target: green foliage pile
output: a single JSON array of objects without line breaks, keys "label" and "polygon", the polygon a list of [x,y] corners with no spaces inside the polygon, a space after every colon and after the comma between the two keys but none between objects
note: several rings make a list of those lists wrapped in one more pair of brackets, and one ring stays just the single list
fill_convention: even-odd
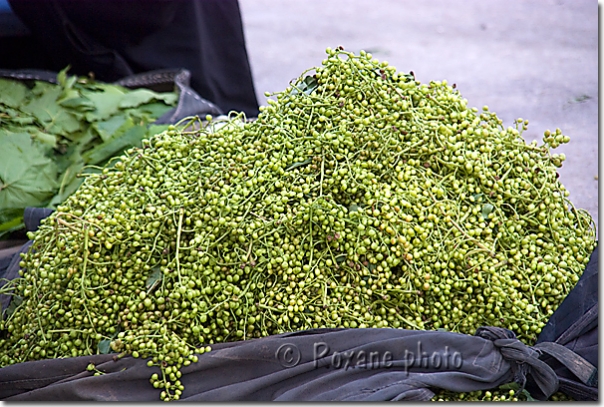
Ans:
[{"label": "green foliage pile", "polygon": [[24,208],[28,206],[39,207],[54,207],[75,191],[82,181],[77,176],[86,165],[102,165],[111,157],[130,147],[139,146],[142,139],[164,130],[167,126],[148,126],[177,103],[177,93],[158,93],[145,89],[130,90],[119,86],[98,82],[84,77],[68,76],[66,69],[57,75],[58,84],[41,81],[31,81],[27,82],[0,78],[0,236],[21,227]]},{"label": "green foliage pile", "polygon": [[235,116],[221,123],[184,123],[143,142],[142,148],[131,149],[113,165],[87,177],[86,182],[42,224],[21,263],[23,278],[14,283],[16,305],[1,326],[0,362],[3,366],[28,360],[73,356],[112,351],[143,358],[162,371],[150,377],[161,399],[178,399],[183,391],[180,368],[193,362],[210,344],[320,327],[439,329],[471,334],[482,325],[510,328],[529,346],[581,275],[595,244],[594,222],[586,211],[574,208],[556,174],[565,157],[549,151],[570,139],[559,130],[545,132],[542,145],[527,144],[521,135],[528,122],[519,119],[507,129],[493,112],[468,107],[458,90],[444,81],[424,84],[363,52],[359,55],[330,49],[324,64],[272,98],[252,123]]}]

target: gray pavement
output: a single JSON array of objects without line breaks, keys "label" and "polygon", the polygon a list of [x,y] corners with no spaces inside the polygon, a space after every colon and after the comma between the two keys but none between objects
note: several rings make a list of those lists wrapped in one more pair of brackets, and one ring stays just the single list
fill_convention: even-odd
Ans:
[{"label": "gray pavement", "polygon": [[445,79],[456,85],[470,105],[480,108],[487,104],[509,127],[516,118],[528,119],[530,123],[524,135],[527,141],[540,140],[545,130],[559,128],[572,139],[569,143],[553,151],[566,154],[567,159],[560,171],[561,181],[570,192],[570,199],[576,207],[586,209],[598,222],[598,50],[598,2],[590,0],[240,0],[248,53],[259,101],[265,105],[264,91],[281,91],[306,69],[320,65],[326,48],[340,45],[351,51],[367,50],[380,60],[385,60],[402,72],[413,71],[421,82]]}]

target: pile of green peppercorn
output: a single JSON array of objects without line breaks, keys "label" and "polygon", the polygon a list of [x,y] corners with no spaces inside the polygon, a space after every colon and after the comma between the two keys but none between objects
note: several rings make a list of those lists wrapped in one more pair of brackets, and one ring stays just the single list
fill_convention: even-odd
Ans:
[{"label": "pile of green peppercorn", "polygon": [[[33,247],[21,260],[22,278],[3,286],[18,304],[0,325],[0,366],[26,361],[113,352],[148,359],[148,366],[159,366],[162,374],[149,375],[162,400],[178,399],[183,393],[180,368],[194,362],[211,344],[321,327],[439,329],[471,334],[481,325],[511,328],[524,343],[533,344],[542,327],[580,277],[595,245],[595,225],[588,212],[574,207],[556,172],[566,157],[549,151],[570,139],[559,130],[545,132],[542,145],[522,139],[528,121],[519,119],[506,129],[493,111],[470,108],[457,89],[443,80],[425,84],[364,52],[357,54],[330,48],[321,66],[304,73],[283,91],[273,94],[254,121],[235,113],[222,120],[190,119],[146,141],[95,174],[89,174],[82,186],[32,233]],[[506,390],[494,398],[512,398]]]}]

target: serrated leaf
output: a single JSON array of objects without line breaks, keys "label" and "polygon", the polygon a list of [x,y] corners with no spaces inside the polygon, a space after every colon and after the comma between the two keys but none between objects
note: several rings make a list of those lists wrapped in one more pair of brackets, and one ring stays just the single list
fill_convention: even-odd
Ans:
[{"label": "serrated leaf", "polygon": [[98,145],[83,155],[84,163],[91,165],[101,165],[111,157],[120,153],[125,149],[136,146],[140,146],[141,143],[146,134],[146,128],[143,126],[134,126],[121,135],[107,142]]},{"label": "serrated leaf", "polygon": [[75,162],[62,173],[59,189],[56,195],[52,197],[52,198],[47,206],[51,208],[55,208],[62,203],[77,190],[84,180],[83,178],[79,178],[78,175],[82,172],[84,165],[82,160]]},{"label": "serrated leaf", "polygon": [[76,82],[78,77],[74,75],[68,76],[67,73],[71,67],[69,65],[66,67],[57,74],[57,81],[58,85],[62,88],[63,92],[64,93],[70,90]]},{"label": "serrated leaf", "polygon": [[484,220],[489,220],[488,215],[494,210],[494,206],[492,204],[488,203],[484,204],[483,203],[481,213]]},{"label": "serrated leaf", "polygon": [[54,85],[50,85],[53,87],[45,87],[46,90],[36,98],[32,99],[29,103],[22,107],[22,111],[30,114],[36,118],[47,131],[60,134],[73,132],[79,129],[81,125],[79,121],[69,112],[56,103],[61,91],[60,87]]},{"label": "serrated leaf", "polygon": [[162,124],[158,125],[154,124],[152,124],[148,126],[147,137],[148,138],[161,133],[169,129],[170,124]]},{"label": "serrated leaf", "polygon": [[0,117],[5,118],[13,118],[18,117],[21,113],[20,111],[7,106],[5,106],[0,113],[1,116]]},{"label": "serrated leaf", "polygon": [[[129,147],[139,146],[142,139],[165,130],[167,125],[145,127],[173,107],[168,104],[176,105],[178,97],[176,93],[158,93],[145,89],[131,91],[122,87],[68,75],[66,68],[57,74],[58,85],[37,80],[31,90],[20,81],[0,80],[0,136],[21,134],[15,140],[21,143],[18,148],[0,138],[0,209],[22,209],[21,205],[30,206],[55,205],[63,201],[76,190],[84,180],[75,175],[83,171],[82,166],[86,164],[100,165]],[[26,146],[24,136],[27,132],[32,138]],[[31,159],[22,160],[23,155]],[[13,208],[15,201],[19,206]],[[6,220],[13,222],[15,218]]]},{"label": "serrated leaf", "polygon": [[28,88],[20,82],[12,80],[4,79],[0,79],[0,103],[10,107],[16,108],[21,106],[26,97],[29,92]]},{"label": "serrated leaf", "polygon": [[312,76],[306,76],[301,82],[294,86],[291,92],[293,95],[301,93],[305,93],[309,95],[318,87],[318,81]]},{"label": "serrated leaf", "polygon": [[74,144],[74,151],[81,155],[88,151],[99,144],[100,140],[97,133],[92,126],[89,126],[80,134],[76,144]]},{"label": "serrated leaf", "polygon": [[23,298],[22,297],[17,295],[12,295],[10,303],[5,312],[4,318],[6,319],[7,318],[12,315],[21,304],[23,302]]},{"label": "serrated leaf", "polygon": [[20,228],[23,226],[23,215],[24,211],[21,209],[7,209],[5,210],[0,210],[0,237],[4,234]]},{"label": "serrated leaf", "polygon": [[81,128],[82,124],[73,114],[68,111],[63,109],[58,110],[56,115],[52,117],[52,122],[47,125],[45,129],[49,132],[57,133],[63,135],[79,131]]},{"label": "serrated leaf", "polygon": [[24,225],[23,217],[17,217],[19,218],[15,218],[9,222],[4,223],[0,224],[0,239],[14,232],[25,228],[25,223]]},{"label": "serrated leaf", "polygon": [[285,171],[289,171],[299,167],[307,165],[311,163],[312,161],[312,159],[307,159],[301,162],[297,162],[292,164],[285,169]]},{"label": "serrated leaf", "polygon": [[175,104],[178,98],[178,96],[174,93],[159,93],[143,88],[139,88],[126,93],[119,104],[119,108],[132,108],[137,107],[141,105],[146,104],[152,101],[162,101],[166,104],[171,105]]},{"label": "serrated leaf", "polygon": [[152,267],[152,272],[147,279],[146,284],[147,292],[150,292],[155,286],[161,282],[163,275],[161,272],[159,267]]},{"label": "serrated leaf", "polygon": [[362,207],[354,203],[352,203],[349,207],[348,209],[350,213],[358,211],[362,209]]},{"label": "serrated leaf", "polygon": [[340,264],[346,261],[347,257],[347,254],[340,254],[336,256],[335,259],[338,264]]},{"label": "serrated leaf", "polygon": [[93,138],[97,137],[97,133],[89,126],[84,126],[76,131],[71,133],[62,135],[64,139],[69,140],[69,146],[75,149],[81,145],[79,144],[84,144],[89,142]]},{"label": "serrated leaf", "polygon": [[506,390],[519,390],[520,388],[519,384],[515,382],[511,382],[499,386],[499,389]]},{"label": "serrated leaf", "polygon": [[67,72],[69,68],[70,67],[66,67],[57,74],[57,83],[63,87],[65,86],[65,84],[67,76]]},{"label": "serrated leaf", "polygon": [[61,104],[62,105],[67,101],[74,99],[81,98],[80,92],[78,90],[74,89],[63,89],[58,99],[57,98],[57,103]]},{"label": "serrated leaf", "polygon": [[305,88],[303,91],[307,94],[311,94],[318,86],[318,81],[312,76],[306,76],[304,80]]},{"label": "serrated leaf", "polygon": [[473,194],[472,197],[473,197],[475,201],[479,201],[480,199],[481,197],[482,199],[483,194],[481,193],[476,193],[478,194]]},{"label": "serrated leaf", "polygon": [[96,130],[103,141],[108,141],[124,133],[125,131],[134,126],[132,118],[123,114],[118,114],[106,120],[99,122],[93,124],[94,129]]},{"label": "serrated leaf", "polygon": [[106,119],[118,112],[120,102],[124,96],[125,92],[118,87],[111,85],[107,85],[101,86],[99,91],[81,90],[82,95],[89,99],[96,109],[85,113],[86,121],[93,122]]},{"label": "serrated leaf", "polygon": [[58,102],[62,107],[73,109],[79,112],[84,112],[82,113],[93,111],[95,110],[95,106],[88,98],[84,97],[77,91],[72,89],[67,92]]},{"label": "serrated leaf", "polygon": [[111,340],[109,339],[104,339],[98,342],[98,352],[101,354],[107,354],[111,353]]},{"label": "serrated leaf", "polygon": [[57,138],[55,135],[46,133],[38,130],[36,129],[29,130],[32,138],[33,139],[41,143],[46,144],[50,147],[55,148],[57,145]]},{"label": "serrated leaf", "polygon": [[155,120],[168,111],[174,107],[169,106],[161,102],[156,102],[143,105],[135,109],[129,109],[125,111],[127,114],[142,118],[147,121]]},{"label": "serrated leaf", "polygon": [[20,116],[18,117],[14,117],[10,119],[11,124],[22,126],[32,125],[35,124],[35,118],[31,116]]},{"label": "serrated leaf", "polygon": [[59,90],[60,92],[60,88],[55,84],[43,81],[36,81],[33,88],[31,90],[32,93],[37,96],[41,95],[49,91],[55,90]]},{"label": "serrated leaf", "polygon": [[72,76],[68,77],[64,86],[64,89],[69,90],[73,87],[77,80],[77,76],[73,75],[75,76]]},{"label": "serrated leaf", "polygon": [[523,389],[521,393],[522,394],[526,397],[526,401],[530,401],[528,402],[535,401],[540,401],[532,397],[532,395],[525,389]]},{"label": "serrated leaf", "polygon": [[29,206],[43,206],[50,199],[57,187],[57,167],[53,160],[45,156],[43,151],[33,143],[29,134],[25,133],[11,133],[6,131],[0,133],[0,144],[2,148],[0,152],[0,210],[12,208],[17,209]]},{"label": "serrated leaf", "polygon": [[91,112],[95,110],[95,106],[89,99],[82,97],[76,97],[63,100],[60,103],[63,107],[70,108],[82,113]]}]

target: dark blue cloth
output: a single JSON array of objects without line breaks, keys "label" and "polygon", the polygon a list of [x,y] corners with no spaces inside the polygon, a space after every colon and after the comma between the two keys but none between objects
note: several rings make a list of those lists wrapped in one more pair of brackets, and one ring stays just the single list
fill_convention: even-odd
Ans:
[{"label": "dark blue cloth", "polygon": [[[548,342],[554,342],[564,346],[583,358],[596,368],[598,367],[598,263],[599,255],[597,246],[592,253],[588,264],[579,281],[559,306],[551,317],[539,336],[537,343]],[[556,372],[561,379],[560,390],[577,400],[597,400],[597,382],[590,385],[583,383],[564,365],[545,357],[544,359],[553,366]]]}]

